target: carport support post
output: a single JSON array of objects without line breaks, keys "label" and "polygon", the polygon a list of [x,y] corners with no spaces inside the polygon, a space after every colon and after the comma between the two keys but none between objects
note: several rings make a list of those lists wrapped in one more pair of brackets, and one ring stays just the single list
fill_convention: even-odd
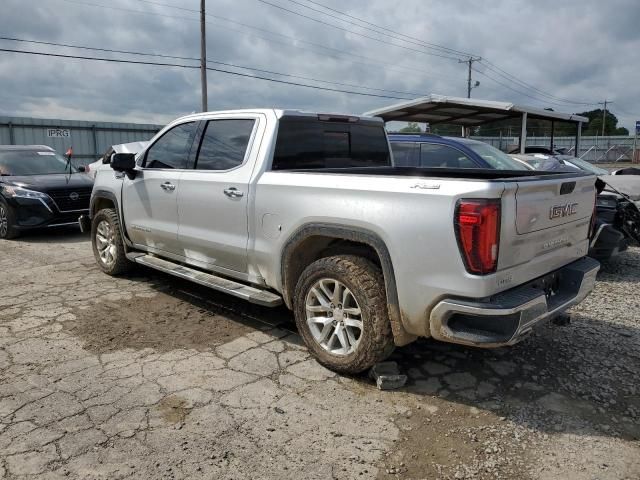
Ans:
[{"label": "carport support post", "polygon": [[582,132],[582,122],[578,122],[577,125],[576,140],[575,153],[575,157],[581,158],[580,157],[581,138]]},{"label": "carport support post", "polygon": [[555,122],[553,119],[551,122],[551,132],[550,145],[550,149],[553,153],[554,148],[554,144],[555,128]]},{"label": "carport support post", "polygon": [[9,135],[10,145],[14,145],[15,143],[14,133],[12,121],[8,123]]},{"label": "carport support post", "polygon": [[520,140],[520,153],[523,154],[525,153],[526,144],[527,130],[527,121],[528,115],[525,111],[522,115],[521,133]]}]

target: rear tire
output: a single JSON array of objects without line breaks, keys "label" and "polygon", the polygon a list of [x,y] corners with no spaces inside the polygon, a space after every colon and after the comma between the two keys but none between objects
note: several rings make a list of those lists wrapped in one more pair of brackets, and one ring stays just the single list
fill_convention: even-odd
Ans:
[{"label": "rear tire", "polygon": [[307,346],[319,363],[330,369],[340,373],[354,374],[359,373],[384,360],[391,354],[394,348],[393,336],[387,311],[386,293],[383,276],[379,268],[366,258],[350,255],[338,255],[320,259],[308,266],[298,280],[294,295],[294,310],[297,327]]},{"label": "rear tire", "polygon": [[94,217],[92,222],[91,237],[93,250],[96,261],[103,272],[113,276],[121,275],[131,270],[132,264],[126,257],[126,253],[117,213],[114,209],[101,209]]},{"label": "rear tire", "polygon": [[13,239],[19,236],[19,232],[15,226],[16,221],[15,220],[16,218],[14,209],[6,203],[5,199],[0,199],[0,239]]}]

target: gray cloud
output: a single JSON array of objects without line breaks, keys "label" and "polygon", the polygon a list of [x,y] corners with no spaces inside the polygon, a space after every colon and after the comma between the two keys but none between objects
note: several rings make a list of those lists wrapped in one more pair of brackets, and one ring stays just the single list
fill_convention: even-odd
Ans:
[{"label": "gray cloud", "polygon": [[[431,0],[401,3],[378,0],[351,2],[323,0],[326,4],[421,39],[477,54],[542,90],[560,98],[598,102],[605,98],[615,101],[612,109],[629,129],[640,114],[638,87],[640,80],[640,5],[636,0],[588,1],[566,0],[560,6],[558,1],[495,0],[491,2]],[[211,18],[208,25],[208,59],[338,82],[423,94],[434,93],[462,96],[466,94],[466,72],[463,64],[359,37],[270,7],[255,0],[215,0],[209,13],[338,50],[344,54]],[[199,70],[82,61],[0,53],[0,114],[163,123],[177,116],[200,108]],[[116,49],[144,51],[190,57],[199,57],[199,15],[133,0],[85,0],[89,2],[162,15],[147,15],[56,0],[3,0],[0,31],[7,36]],[[397,101],[314,90],[209,72],[209,108],[280,107],[358,113]],[[510,89],[474,72],[481,85],[474,96],[574,112],[594,108],[570,104],[552,105],[552,100],[525,86],[515,84],[486,71]],[[0,47],[110,57],[133,57],[0,41]],[[286,0],[272,2],[383,40],[387,38],[305,10]],[[199,1],[162,0],[181,7],[197,9]],[[285,80],[313,83],[305,80],[277,77]],[[197,65],[194,61],[166,60]],[[404,43],[406,47],[420,50],[418,46]]]}]

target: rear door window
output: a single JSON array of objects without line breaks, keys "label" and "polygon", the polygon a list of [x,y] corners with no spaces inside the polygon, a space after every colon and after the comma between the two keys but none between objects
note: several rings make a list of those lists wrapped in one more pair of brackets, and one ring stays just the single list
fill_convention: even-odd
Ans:
[{"label": "rear door window", "polygon": [[395,166],[408,167],[413,167],[417,166],[417,149],[418,145],[417,143],[405,142],[399,143],[391,143],[391,147],[393,154]]},{"label": "rear door window", "polygon": [[478,168],[475,162],[462,152],[452,147],[446,145],[422,143],[420,146],[420,166],[431,168]]},{"label": "rear door window", "polygon": [[209,170],[220,171],[232,169],[243,164],[245,156],[254,126],[256,120],[250,119],[228,119],[224,120],[212,120],[208,122],[203,136],[195,167],[198,170]]},{"label": "rear door window", "polygon": [[144,167],[150,169],[184,169],[188,168],[190,151],[197,129],[197,124],[193,122],[178,125],[169,130],[150,147],[146,154]]},{"label": "rear door window", "polygon": [[389,148],[383,125],[378,125],[344,122],[323,121],[311,118],[285,117],[280,121],[272,170],[315,169],[361,167],[391,166]]}]

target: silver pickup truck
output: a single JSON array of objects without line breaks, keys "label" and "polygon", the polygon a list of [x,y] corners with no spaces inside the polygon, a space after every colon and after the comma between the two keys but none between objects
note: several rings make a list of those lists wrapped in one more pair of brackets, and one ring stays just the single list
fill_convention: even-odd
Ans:
[{"label": "silver pickup truck", "polygon": [[594,209],[595,177],[586,174],[525,171],[394,167],[382,120],[376,118],[317,114],[283,110],[265,109],[203,113],[184,117],[169,124],[138,154],[114,154],[109,168],[98,170],[91,200],[90,217],[80,220],[90,230],[97,264],[107,274],[120,275],[138,263],[268,307],[283,304],[293,310],[299,332],[319,362],[339,372],[358,373],[387,357],[394,348],[422,337],[478,347],[513,345],[528,335],[534,327],[584,299],[593,288],[599,263],[586,257]]}]

